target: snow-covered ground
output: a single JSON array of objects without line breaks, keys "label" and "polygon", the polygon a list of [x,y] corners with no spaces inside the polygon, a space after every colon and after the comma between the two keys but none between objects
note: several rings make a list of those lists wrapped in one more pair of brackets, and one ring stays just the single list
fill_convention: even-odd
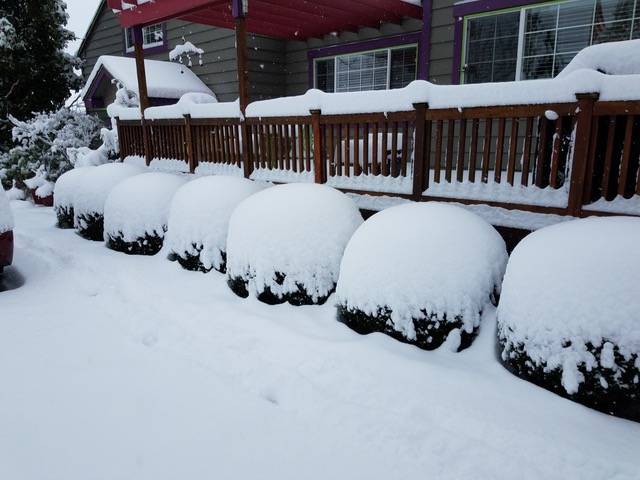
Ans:
[{"label": "snow-covered ground", "polygon": [[592,411],[516,378],[503,369],[495,358],[493,313],[484,318],[479,338],[463,353],[421,351],[378,334],[361,337],[336,321],[332,300],[322,307],[267,306],[252,299],[242,300],[228,290],[223,275],[186,272],[160,254],[155,257],[133,257],[107,250],[102,244],[81,239],[73,231],[56,229],[53,210],[15,201],[16,269],[27,279],[21,288],[0,293],[0,479],[22,480],[227,478],[248,479],[519,479],[639,479],[640,425]]}]

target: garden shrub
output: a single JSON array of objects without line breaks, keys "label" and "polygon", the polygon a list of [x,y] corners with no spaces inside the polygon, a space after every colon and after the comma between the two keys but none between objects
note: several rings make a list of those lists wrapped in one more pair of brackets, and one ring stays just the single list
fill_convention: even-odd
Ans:
[{"label": "garden shrub", "polygon": [[393,207],[373,215],[356,232],[346,248],[341,268],[337,289],[338,319],[359,333],[381,332],[424,349],[436,349],[451,336],[450,347],[458,351],[470,345],[479,328],[483,311],[495,300],[499,290],[507,259],[504,241],[493,227],[474,214],[459,207],[438,203],[413,203]]}]

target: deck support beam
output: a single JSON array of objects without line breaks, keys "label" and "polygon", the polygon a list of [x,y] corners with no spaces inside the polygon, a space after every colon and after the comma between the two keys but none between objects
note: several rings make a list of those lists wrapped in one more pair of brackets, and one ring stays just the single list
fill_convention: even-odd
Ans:
[{"label": "deck support beam", "polygon": [[247,52],[247,44],[246,13],[242,0],[233,0],[232,8],[235,24],[236,50],[239,97],[240,109],[243,115],[249,102]]}]

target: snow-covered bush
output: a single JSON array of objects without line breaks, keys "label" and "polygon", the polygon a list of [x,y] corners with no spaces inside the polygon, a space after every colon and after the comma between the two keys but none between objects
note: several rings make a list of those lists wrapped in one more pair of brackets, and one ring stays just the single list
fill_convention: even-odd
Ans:
[{"label": "snow-covered bush", "polygon": [[74,223],[80,235],[89,240],[100,241],[104,239],[103,230],[104,208],[107,197],[113,188],[124,179],[143,173],[143,168],[121,163],[108,163],[95,167],[79,167],[83,169],[89,169],[88,174],[83,176],[81,181],[77,186],[74,198]]},{"label": "snow-covered bush", "polygon": [[266,303],[280,303],[286,301],[296,305],[317,303],[322,304],[334,290],[344,249],[352,234],[362,222],[362,217],[354,202],[342,193],[328,186],[313,184],[289,184],[272,187],[252,195],[238,206],[231,217],[227,245],[227,269],[229,286],[238,296],[247,297],[250,292]]},{"label": "snow-covered bush", "polygon": [[57,218],[57,225],[59,228],[66,229],[74,228],[74,202],[76,193],[84,181],[91,168],[87,167],[75,168],[66,172],[59,177],[55,184],[54,191],[54,208]]},{"label": "snow-covered bush", "polygon": [[8,200],[10,201],[15,200],[24,200],[26,196],[24,191],[16,187],[16,181],[14,180],[10,189],[5,192]]},{"label": "snow-covered bush", "polygon": [[165,233],[167,229],[167,219],[171,201],[175,193],[186,181],[186,177],[166,173],[152,172],[138,175],[125,179],[113,188],[107,197],[104,208],[104,238],[109,248],[129,254],[154,255],[162,248]]},{"label": "snow-covered bush", "polygon": [[397,339],[428,349],[438,348],[449,336],[449,346],[455,350],[464,348],[470,344],[478,329],[483,311],[499,291],[507,260],[507,254],[504,241],[493,227],[475,214],[455,206],[438,203],[414,203],[393,207],[376,214],[365,222],[354,235],[347,247],[343,258],[337,290],[338,319],[360,333],[383,332]]},{"label": "snow-covered bush", "polygon": [[3,158],[1,167],[5,169],[5,181],[17,180],[19,185],[28,180],[41,183],[30,189],[34,190],[47,182],[53,183],[64,173],[72,168],[67,152],[68,148],[74,148],[90,146],[98,141],[101,127],[101,123],[97,117],[63,108],[57,111],[49,113],[39,113],[29,120],[23,121],[10,117],[14,125],[12,133],[16,146],[10,150],[7,156]]},{"label": "snow-covered bush", "polygon": [[498,336],[504,364],[516,374],[550,390],[599,410],[640,420],[640,248],[640,218],[611,217],[576,220],[541,229],[527,236],[513,251],[506,271],[498,313]]},{"label": "snow-covered bush", "polygon": [[222,273],[226,272],[226,244],[229,220],[236,206],[245,199],[263,188],[260,184],[243,178],[223,176],[206,176],[190,182],[180,188],[176,193],[172,201],[168,222],[168,230],[165,241],[169,248],[170,255],[174,256],[185,269],[207,272],[214,268]]}]

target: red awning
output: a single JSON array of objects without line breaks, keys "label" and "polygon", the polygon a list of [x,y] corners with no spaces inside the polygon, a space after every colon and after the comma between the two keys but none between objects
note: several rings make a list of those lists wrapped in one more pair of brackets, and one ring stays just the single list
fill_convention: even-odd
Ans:
[{"label": "red awning", "polygon": [[[249,0],[246,18],[247,32],[279,38],[301,40],[341,31],[355,31],[360,27],[377,27],[382,22],[398,23],[403,17],[422,18],[422,8],[402,0]],[[224,28],[234,28],[234,11],[238,11],[240,0],[108,0],[108,4],[116,13],[122,26],[127,27],[157,23],[171,19],[177,19]]]}]

